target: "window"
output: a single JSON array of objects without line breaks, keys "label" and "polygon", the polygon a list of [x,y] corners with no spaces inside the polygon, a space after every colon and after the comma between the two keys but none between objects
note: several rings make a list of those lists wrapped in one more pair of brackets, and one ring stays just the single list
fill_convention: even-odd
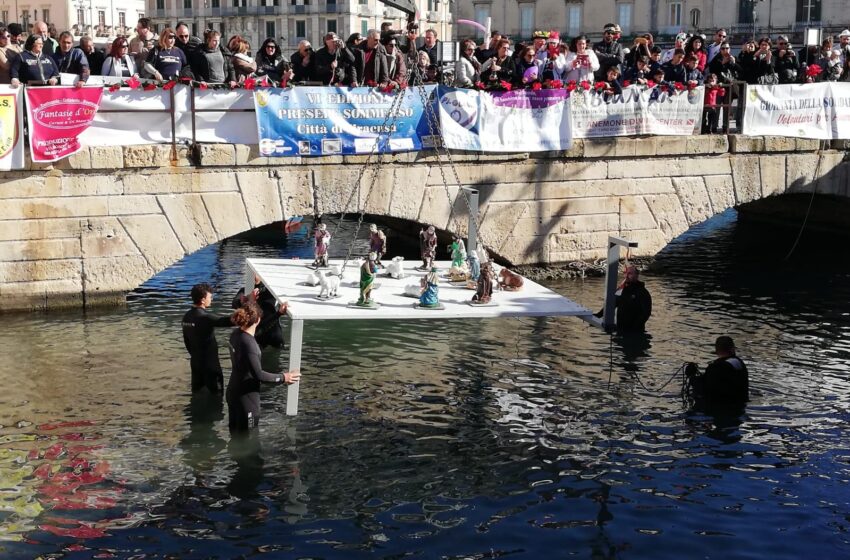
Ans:
[{"label": "window", "polygon": [[192,0],[183,0],[183,6],[184,10],[191,10],[192,8]]},{"label": "window", "polygon": [[265,28],[266,38],[276,38],[276,27],[274,21],[265,21]]},{"label": "window", "polygon": [[673,2],[669,4],[669,17],[668,22],[671,27],[681,28],[682,24],[682,2]]},{"label": "window", "polygon": [[211,0],[211,8],[215,9],[219,9],[220,7],[220,0]]},{"label": "window", "polygon": [[296,20],[295,25],[296,33],[296,37],[301,38],[306,38],[306,20]]},{"label": "window", "polygon": [[156,10],[164,10],[165,8],[165,0],[156,0]]},{"label": "window", "polygon": [[198,24],[197,22],[193,22],[191,25],[191,33],[192,35],[197,37],[198,35]]},{"label": "window", "polygon": [[126,27],[126,13],[124,12],[118,12],[118,16],[119,26],[122,27]]},{"label": "window", "polygon": [[428,0],[428,11],[436,11],[437,9],[437,3],[439,3],[435,0]]},{"label": "window", "polygon": [[327,22],[327,31],[328,33],[332,32],[336,33],[337,31],[337,20],[335,19],[328,19]]},{"label": "window", "polygon": [[519,5],[520,13],[520,33],[523,40],[527,40],[532,36],[534,25],[534,10],[535,6],[532,4],[524,3]]},{"label": "window", "polygon": [[98,25],[102,27],[105,27],[106,23],[105,12],[104,10],[98,10]]},{"label": "window", "polygon": [[701,11],[695,8],[691,10],[690,15],[690,26],[696,29],[700,28]]},{"label": "window", "polygon": [[145,17],[145,16],[144,12],[137,12],[137,18],[140,19]]},{"label": "window", "polygon": [[80,26],[84,25],[85,21],[85,10],[83,9],[77,9],[77,22]]},{"label": "window", "polygon": [[[474,7],[475,21],[483,24],[490,15],[490,5],[475,5]],[[479,39],[484,37],[484,32],[476,28],[476,35]]]},{"label": "window", "polygon": [[569,37],[575,37],[579,35],[581,31],[581,27],[582,5],[578,4],[568,4],[568,21],[567,28]]},{"label": "window", "polygon": [[822,0],[797,0],[796,22],[817,22],[821,20],[821,8]]},{"label": "window", "polygon": [[226,34],[226,28],[224,20],[218,23],[219,27],[219,31],[222,36],[225,36]]},{"label": "window", "polygon": [[618,15],[617,22],[620,26],[624,36],[627,36],[631,34],[632,14],[633,5],[629,3],[617,4],[617,11]]},{"label": "window", "polygon": [[9,14],[8,10],[3,10],[0,14],[2,14],[2,21],[5,22],[9,22]]},{"label": "window", "polygon": [[43,13],[42,17],[44,21],[50,23],[50,13],[49,9],[43,9],[42,11]]},{"label": "window", "polygon": [[362,18],[361,23],[361,35],[365,38],[367,34],[369,29],[369,24],[368,20]]}]

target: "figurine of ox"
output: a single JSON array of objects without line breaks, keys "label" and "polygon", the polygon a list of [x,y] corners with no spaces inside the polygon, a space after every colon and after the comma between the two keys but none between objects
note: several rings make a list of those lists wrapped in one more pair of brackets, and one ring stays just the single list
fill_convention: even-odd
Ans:
[{"label": "figurine of ox", "polygon": [[398,256],[393,258],[391,262],[386,267],[387,272],[392,278],[396,279],[405,278],[404,269],[404,257]]},{"label": "figurine of ox", "polygon": [[502,290],[509,291],[519,291],[523,285],[523,279],[520,275],[505,268],[502,268],[499,273],[499,285]]},{"label": "figurine of ox", "polygon": [[339,276],[334,276],[329,272],[324,275],[320,276],[320,280],[321,288],[318,296],[319,298],[328,299],[337,297],[337,292],[340,282]]}]

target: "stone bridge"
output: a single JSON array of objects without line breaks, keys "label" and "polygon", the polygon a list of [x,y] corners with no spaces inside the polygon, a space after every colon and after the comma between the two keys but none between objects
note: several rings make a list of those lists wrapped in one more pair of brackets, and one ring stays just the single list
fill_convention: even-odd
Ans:
[{"label": "stone bridge", "polygon": [[[501,259],[514,264],[555,263],[604,257],[608,234],[620,235],[640,242],[636,255],[653,255],[687,229],[728,208],[780,194],[812,192],[850,197],[845,143],[820,151],[818,141],[772,137],[698,136],[577,140],[570,151],[535,154],[452,154],[458,177],[431,152],[386,155],[383,166],[364,168],[365,156],[335,156],[313,159],[259,157],[256,145],[202,145],[194,147],[145,146],[89,148],[53,166],[34,164],[26,171],[4,173],[0,179],[0,309],[7,310],[89,305],[122,301],[124,294],[186,255],[224,238],[292,216],[359,211],[364,206],[369,214],[437,225],[442,230],[466,232],[467,210],[458,197],[458,183],[480,189],[481,240]],[[351,207],[343,208],[354,184],[360,185]],[[451,186],[443,186],[443,172]]]}]

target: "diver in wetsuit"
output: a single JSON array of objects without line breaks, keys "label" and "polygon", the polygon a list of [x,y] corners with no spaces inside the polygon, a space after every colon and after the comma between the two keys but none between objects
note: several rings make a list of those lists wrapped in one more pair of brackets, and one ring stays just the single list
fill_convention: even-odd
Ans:
[{"label": "diver in wetsuit", "polygon": [[206,311],[212,302],[213,290],[209,284],[202,283],[194,286],[191,291],[193,306],[184,316],[182,320],[182,328],[185,347],[190,354],[191,376],[191,384],[193,393],[199,391],[205,387],[212,393],[221,393],[223,389],[223,374],[219,359],[217,342],[213,332],[216,327],[231,327],[230,316],[219,316]]},{"label": "diver in wetsuit", "polygon": [[700,375],[699,368],[693,363],[689,363],[685,371],[688,380],[691,386],[691,393],[697,407],[707,409],[742,407],[749,399],[749,379],[747,367],[743,360],[736,355],[736,349],[733,339],[728,336],[721,336],[716,339],[715,346],[715,352],[718,358],[709,364],[704,373]]},{"label": "diver in wetsuit", "polygon": [[616,298],[616,327],[618,332],[641,332],[645,331],[645,325],[651,315],[652,309],[652,299],[643,282],[639,280],[639,272],[635,266],[631,265],[625,268],[625,278],[621,286],[621,291]]},{"label": "diver in wetsuit", "polygon": [[258,426],[260,414],[260,403],[259,388],[261,382],[290,384],[300,380],[300,373],[296,371],[274,374],[263,371],[261,364],[261,350],[255,338],[255,332],[260,324],[261,312],[258,306],[252,302],[248,302],[233,313],[231,320],[238,328],[233,331],[229,340],[229,347],[232,366],[232,371],[226,390],[226,396],[229,412],[228,424],[231,432],[244,432]]},{"label": "diver in wetsuit", "polygon": [[[284,348],[283,331],[278,317],[286,312],[286,305],[278,308],[276,299],[272,293],[256,276],[252,296],[262,312],[262,318],[257,330],[255,338],[260,347],[272,346],[278,348]],[[244,288],[241,288],[232,301],[232,308],[237,309],[250,299],[245,296]]]}]

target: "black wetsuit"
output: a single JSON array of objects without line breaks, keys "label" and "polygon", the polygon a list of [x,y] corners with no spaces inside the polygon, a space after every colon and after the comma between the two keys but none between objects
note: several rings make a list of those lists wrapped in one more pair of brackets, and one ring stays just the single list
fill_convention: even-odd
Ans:
[{"label": "black wetsuit", "polygon": [[206,386],[210,392],[219,393],[223,390],[223,374],[219,360],[217,343],[214,333],[214,327],[231,327],[230,316],[220,316],[210,313],[204,308],[194,306],[183,316],[182,325],[184,343],[191,357],[190,363],[191,367],[192,391],[196,392]]},{"label": "black wetsuit", "polygon": [[652,299],[643,282],[635,281],[626,285],[616,299],[617,312],[616,317],[616,327],[619,332],[643,332],[652,311]]},{"label": "black wetsuit", "polygon": [[261,382],[279,383],[283,381],[283,375],[269,373],[262,370],[261,363],[261,352],[255,337],[239,329],[235,329],[229,338],[229,347],[232,366],[232,370],[226,391],[226,396],[229,412],[228,424],[231,431],[245,431],[258,426],[260,414],[260,405],[259,388]]},{"label": "black wetsuit", "polygon": [[[259,290],[257,298],[257,303],[263,313],[255,335],[257,342],[261,347],[272,346],[279,348],[284,348],[284,341],[282,328],[280,324],[276,298],[262,283],[257,283],[254,288]],[[234,298],[231,306],[235,309],[241,307],[241,300],[244,295],[244,289],[240,289]]]},{"label": "black wetsuit", "polygon": [[694,389],[697,402],[706,407],[712,408],[730,406],[741,406],[749,400],[749,379],[746,365],[740,358],[733,356],[725,358],[719,358],[708,365],[704,374],[694,379]]}]

